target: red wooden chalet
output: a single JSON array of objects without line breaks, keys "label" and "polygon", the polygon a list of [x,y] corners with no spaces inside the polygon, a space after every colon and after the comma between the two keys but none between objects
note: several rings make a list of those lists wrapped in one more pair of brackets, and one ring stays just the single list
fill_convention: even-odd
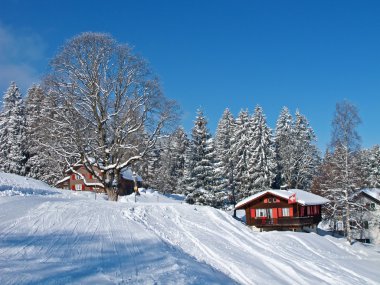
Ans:
[{"label": "red wooden chalet", "polygon": [[318,224],[321,220],[321,215],[322,205],[327,203],[328,200],[320,196],[302,190],[294,189],[289,190],[268,190],[257,193],[239,202],[234,209],[239,210],[245,210],[246,216],[246,223],[250,226],[254,226],[263,230],[272,230],[315,231]]},{"label": "red wooden chalet", "polygon": [[[94,176],[87,170],[83,164],[77,163],[65,172],[67,176],[56,183],[57,188],[67,189],[75,191],[83,191],[104,192],[104,185]],[[121,173],[119,195],[126,195],[131,194],[134,190],[134,183],[133,179],[132,172],[129,168],[122,170]],[[100,178],[103,174],[101,170],[95,166],[93,166],[94,170]],[[137,175],[136,178],[138,186],[141,187],[142,179],[141,177]]]}]

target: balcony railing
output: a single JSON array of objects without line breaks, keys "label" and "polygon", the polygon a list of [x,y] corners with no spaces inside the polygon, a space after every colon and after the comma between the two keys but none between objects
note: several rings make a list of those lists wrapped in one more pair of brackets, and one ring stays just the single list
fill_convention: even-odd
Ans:
[{"label": "balcony railing", "polygon": [[319,223],[321,221],[321,217],[319,216],[309,216],[307,217],[292,217],[270,218],[264,218],[266,217],[256,218],[252,219],[253,225],[257,227],[272,227],[293,226],[303,226],[315,224]]}]

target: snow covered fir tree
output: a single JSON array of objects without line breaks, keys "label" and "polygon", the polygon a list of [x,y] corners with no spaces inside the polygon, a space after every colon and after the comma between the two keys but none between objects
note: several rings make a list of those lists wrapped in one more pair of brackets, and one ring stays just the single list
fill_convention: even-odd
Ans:
[{"label": "snow covered fir tree", "polygon": [[249,172],[252,180],[252,189],[257,189],[257,191],[271,188],[276,174],[276,167],[274,147],[272,136],[272,132],[267,125],[265,116],[261,107],[257,106],[251,120],[251,131],[252,153]]},{"label": "snow covered fir tree", "polygon": [[194,204],[212,205],[220,208],[223,204],[223,199],[225,198],[225,194],[218,189],[220,179],[218,176],[219,172],[216,171],[217,162],[215,152],[214,142],[207,127],[207,120],[204,115],[202,110],[199,109],[194,124],[188,150],[185,159],[185,167],[182,185],[185,189],[186,199],[188,203]]},{"label": "snow covered fir tree", "polygon": [[21,175],[26,175],[25,165],[27,160],[26,149],[26,131],[25,108],[21,94],[15,82],[12,82],[8,89],[3,96],[3,108],[0,115],[0,169],[5,172],[18,174]]}]

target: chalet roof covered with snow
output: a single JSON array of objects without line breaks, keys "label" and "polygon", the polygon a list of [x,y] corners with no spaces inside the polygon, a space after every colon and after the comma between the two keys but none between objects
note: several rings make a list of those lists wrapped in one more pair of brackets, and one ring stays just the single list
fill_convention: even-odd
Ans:
[{"label": "chalet roof covered with snow", "polygon": [[67,176],[62,179],[58,181],[57,181],[55,185],[57,185],[66,181],[70,180],[70,176]]},{"label": "chalet roof covered with snow", "polygon": [[380,189],[378,188],[370,188],[372,189],[367,188],[369,189],[364,189],[360,192],[362,192],[366,194],[375,200],[380,204]]},{"label": "chalet roof covered with snow", "polygon": [[304,206],[307,205],[320,205],[325,204],[329,202],[329,200],[318,195],[305,191],[297,189],[291,189],[287,190],[267,190],[259,192],[251,196],[246,198],[241,201],[236,205],[235,209],[243,209],[245,205],[246,205],[266,194],[269,193],[281,198],[288,199],[291,195],[295,193],[296,195],[296,202]]},{"label": "chalet roof covered with snow", "polygon": [[[121,173],[122,177],[126,180],[131,180],[131,181],[135,180],[133,178],[133,173],[131,169],[130,168],[126,168],[121,171]],[[140,182],[144,181],[140,178],[142,177],[136,174],[136,180]]]}]

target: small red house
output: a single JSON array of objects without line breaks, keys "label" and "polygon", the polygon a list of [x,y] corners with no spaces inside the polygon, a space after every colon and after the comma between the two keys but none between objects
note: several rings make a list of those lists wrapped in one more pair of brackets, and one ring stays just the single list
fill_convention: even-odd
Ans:
[{"label": "small red house", "polygon": [[256,227],[266,231],[271,230],[315,231],[318,224],[321,220],[322,205],[327,203],[328,200],[320,196],[302,190],[294,189],[289,190],[268,190],[257,193],[239,202],[234,209],[239,210],[245,210],[246,216],[246,221],[247,225]]},{"label": "small red house", "polygon": [[[104,185],[86,169],[83,165],[78,163],[74,165],[66,171],[66,177],[56,183],[56,187],[75,191],[91,191],[95,192],[100,193],[104,192]],[[119,196],[127,195],[133,193],[134,189],[134,184],[132,172],[129,168],[122,170],[121,173]],[[102,177],[102,171],[95,166],[92,166],[98,176]],[[141,187],[142,179],[141,177],[137,175],[136,178],[138,186]]]}]

